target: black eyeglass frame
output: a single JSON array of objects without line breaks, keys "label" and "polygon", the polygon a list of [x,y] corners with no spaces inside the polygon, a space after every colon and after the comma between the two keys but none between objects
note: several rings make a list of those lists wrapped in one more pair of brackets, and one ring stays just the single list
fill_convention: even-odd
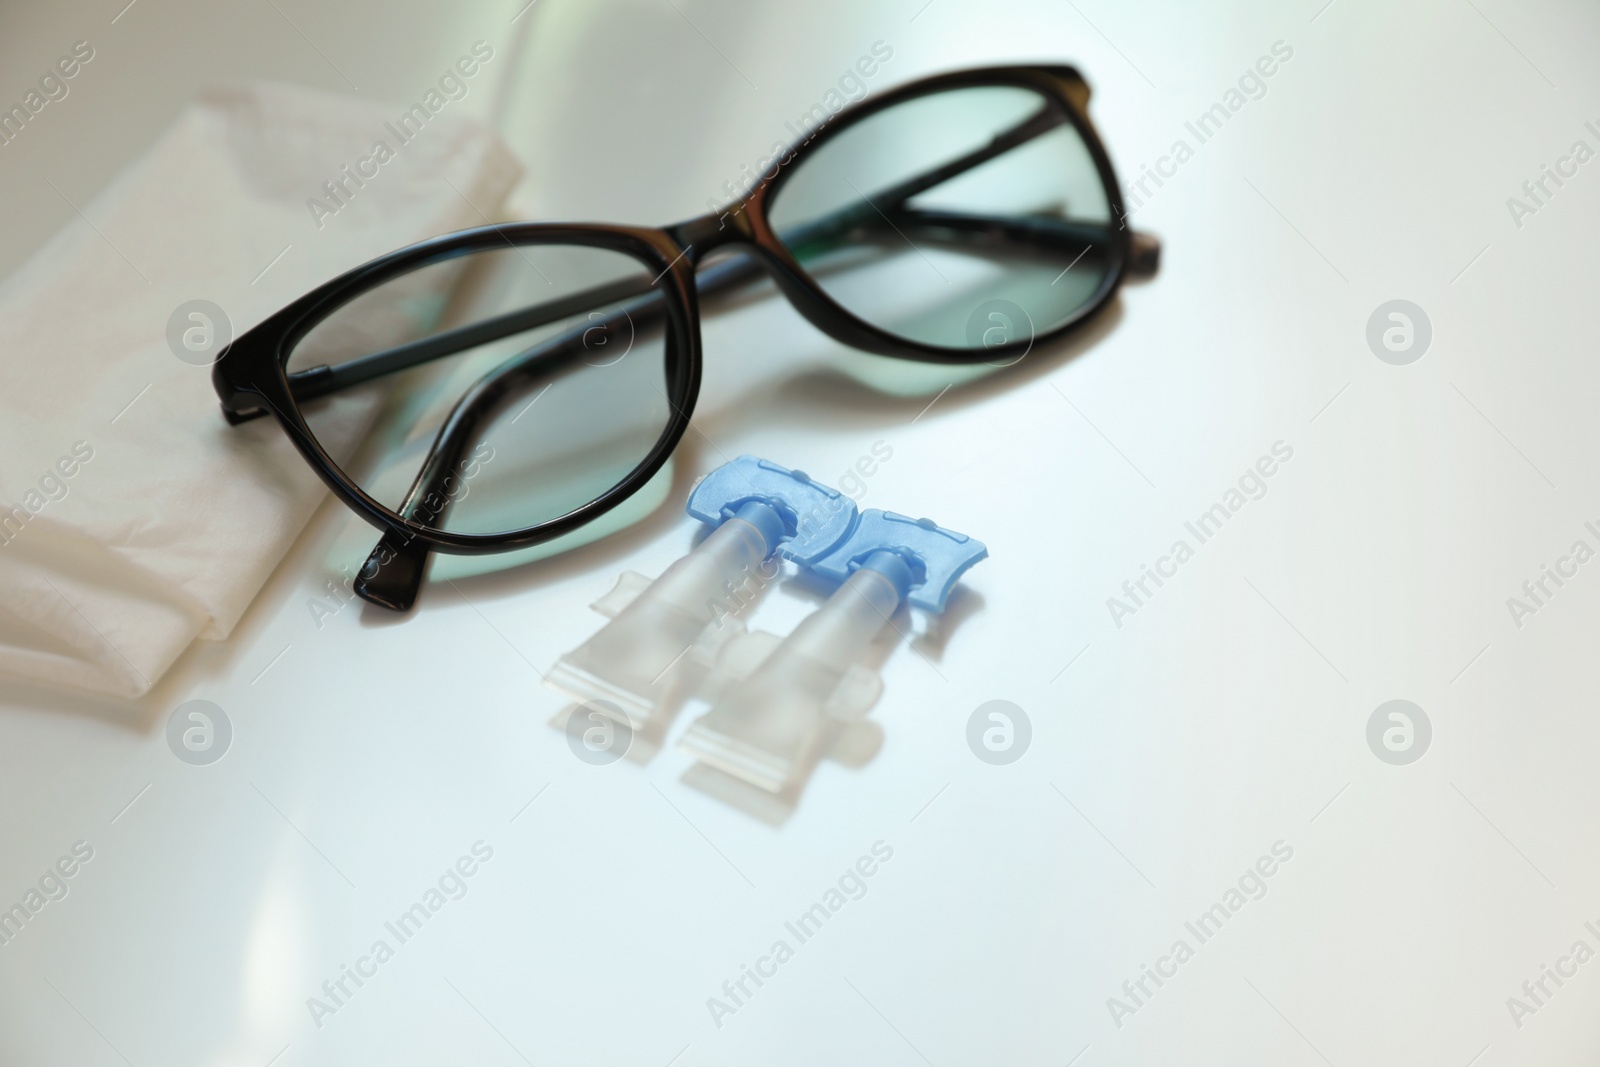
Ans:
[{"label": "black eyeglass frame", "polygon": [[[368,598],[402,610],[409,607],[429,549],[458,554],[495,553],[541,544],[584,526],[634,495],[661,469],[688,429],[703,372],[697,298],[721,263],[707,266],[697,287],[696,270],[712,252],[732,248],[747,257],[746,269],[722,270],[727,280],[764,271],[795,308],[818,329],[841,343],[874,354],[932,363],[963,365],[1020,358],[1033,346],[1050,344],[1080,329],[1114,297],[1136,254],[1152,270],[1155,252],[1145,247],[1135,252],[1113,166],[1087,114],[1090,87],[1072,66],[1025,65],[962,70],[917,80],[846,108],[779,157],[775,171],[725,209],[665,227],[526,222],[489,225],[432,238],[381,256],[320,285],[230,342],[213,367],[213,382],[228,421],[238,423],[271,412],[330,491],[384,534],[384,543],[413,555],[410,596]],[[311,329],[357,295],[424,265],[475,252],[545,244],[579,245],[617,252],[638,259],[655,277],[652,287],[664,296],[666,394],[671,410],[666,429],[645,457],[617,484],[582,506],[528,528],[487,535],[451,532],[412,518],[418,510],[407,503],[404,515],[381,504],[344,473],[318,442],[298,407],[300,402],[391,370],[377,367],[358,379],[323,366],[291,374],[286,367],[296,345]],[[1111,217],[1106,224],[1106,269],[1095,292],[1066,320],[1045,333],[978,350],[934,346],[892,334],[860,318],[832,299],[806,271],[768,223],[768,206],[808,153],[860,120],[916,98],[957,89],[1006,85],[1033,90],[1054,103],[1080,136],[1098,172]]]}]

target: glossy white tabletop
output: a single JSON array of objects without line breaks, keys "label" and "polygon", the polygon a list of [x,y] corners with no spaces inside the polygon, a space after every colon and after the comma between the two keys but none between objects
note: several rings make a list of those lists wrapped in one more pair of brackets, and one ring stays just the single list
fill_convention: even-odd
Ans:
[{"label": "glossy white tabletop", "polygon": [[[7,272],[74,215],[45,179],[84,203],[211,79],[262,76],[401,100],[477,38],[506,50],[497,88],[469,100],[529,164],[516,207],[533,216],[663,223],[695,214],[880,40],[893,49],[871,89],[961,65],[1040,58],[1076,63],[1095,87],[1092,113],[1125,179],[1146,177],[1134,223],[1164,240],[1160,276],[1130,287],[1089,336],[974,384],[890,397],[833,370],[851,357],[778,300],[706,322],[706,391],[664,507],[629,530],[552,561],[430,583],[413,615],[315,608],[327,580],[365,556],[372,532],[331,503],[323,508],[228,642],[198,646],[139,704],[7,687],[0,701],[0,907],[39,905],[0,950],[0,1064],[676,1064],[1546,1064],[1587,1062],[1600,1052],[1600,866],[1594,845],[1600,580],[1571,556],[1575,541],[1600,549],[1593,304],[1600,273],[1600,131],[1600,12],[1568,2],[1118,4],[955,0],[785,5],[718,0],[549,0],[457,6],[267,0],[243,4],[68,2],[0,14],[0,94],[7,99],[74,40],[94,41],[97,67],[26,149],[0,153]],[[867,478],[863,504],[930,516],[989,544],[942,626],[887,650],[877,756],[860,767],[823,762],[781,826],[686,785],[691,760],[670,744],[647,762],[582,763],[549,721],[562,705],[539,675],[601,625],[588,606],[629,569],[655,576],[693,542],[682,494],[725,456],[753,452],[834,482],[876,446],[893,454]],[[184,763],[166,741],[168,715],[191,698],[224,708],[233,736],[216,763]],[[1021,707],[1032,735],[1020,760],[992,765],[968,746],[968,719],[991,699]],[[751,623],[782,634],[816,604],[815,594],[787,581],[770,590]],[[1430,324],[1426,351],[1381,339],[1394,300]],[[1217,503],[1229,517],[1190,530]],[[691,703],[668,742],[705,708]]]}]

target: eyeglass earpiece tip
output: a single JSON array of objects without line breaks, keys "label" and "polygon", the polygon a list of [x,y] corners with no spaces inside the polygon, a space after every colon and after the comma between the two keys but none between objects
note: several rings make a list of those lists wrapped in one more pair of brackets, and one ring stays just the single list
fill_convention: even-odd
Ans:
[{"label": "eyeglass earpiece tip", "polygon": [[421,588],[429,556],[428,548],[418,542],[400,543],[390,534],[385,534],[369,556],[353,585],[353,591],[365,601],[390,610],[406,612],[414,606]]},{"label": "eyeglass earpiece tip", "polygon": [[1128,269],[1129,276],[1137,278],[1149,278],[1158,273],[1160,266],[1162,243],[1159,237],[1144,231],[1134,231],[1131,236]]}]

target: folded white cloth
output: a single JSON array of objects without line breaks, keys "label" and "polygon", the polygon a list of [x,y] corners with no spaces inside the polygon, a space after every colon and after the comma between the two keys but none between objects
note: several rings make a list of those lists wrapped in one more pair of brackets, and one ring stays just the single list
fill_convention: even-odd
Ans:
[{"label": "folded white cloth", "polygon": [[[316,284],[389,249],[494,218],[522,169],[493,132],[445,112],[402,144],[386,125],[404,110],[296,87],[255,85],[210,91],[0,289],[0,674],[134,698],[145,693],[196,638],[225,638],[326,492],[271,419],[229,428],[219,412],[208,368],[178,358],[168,343],[168,318],[185,302],[207,299],[226,311],[234,337]],[[378,141],[391,148],[379,165]]]}]

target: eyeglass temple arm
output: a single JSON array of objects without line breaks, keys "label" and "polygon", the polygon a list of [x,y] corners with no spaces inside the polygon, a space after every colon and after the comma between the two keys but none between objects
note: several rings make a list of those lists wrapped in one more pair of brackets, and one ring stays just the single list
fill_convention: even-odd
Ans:
[{"label": "eyeglass temple arm", "polygon": [[[958,233],[964,235],[963,247],[981,247],[985,238],[1001,240],[1010,245],[1026,245],[1057,252],[1079,251],[1068,267],[1068,271],[1091,249],[1105,247],[1109,242],[1106,223],[1084,222],[1047,216],[1014,216],[1000,217],[944,210],[901,207],[886,211],[884,217],[902,232],[924,234],[923,239],[937,242],[941,233]],[[1159,269],[1160,240],[1151,235],[1134,231],[1127,266],[1129,273],[1136,277],[1149,277]]]},{"label": "eyeglass temple arm", "polygon": [[[666,302],[660,290],[655,290],[615,309],[599,322],[584,321],[523,351],[483,375],[459,398],[442,425],[397,514],[426,526],[437,526],[456,497],[446,485],[467,450],[478,437],[479,428],[518,380],[556,374],[568,368],[587,352],[586,337],[594,328],[608,328],[630,322],[636,330],[654,325],[664,317]],[[395,610],[410,610],[420,590],[430,549],[412,535],[386,530],[362,567],[352,588],[364,599]],[[709,265],[701,274],[702,288],[721,292],[760,272],[756,264],[742,257]]]},{"label": "eyeglass temple arm", "polygon": [[629,278],[514,311],[339,363],[335,366],[320,365],[287,375],[293,396],[299,401],[309,400],[442,357],[606,305],[649,290],[636,279]]},{"label": "eyeglass temple arm", "polygon": [[[586,323],[531,348],[503,364],[474,383],[456,403],[441,427],[398,513],[402,517],[425,526],[438,525],[457,494],[448,483],[487,414],[502,400],[516,379],[560,371],[584,351],[582,336],[592,326]],[[399,611],[410,610],[420,589],[429,548],[413,536],[387,529],[362,567],[352,588],[362,598]]]},{"label": "eyeglass temple arm", "polygon": [[[988,216],[908,208],[906,204],[911,198],[1051,131],[1067,122],[1067,116],[1056,106],[1047,104],[1017,125],[994,136],[990,142],[962,156],[882,190],[869,198],[863,193],[860,200],[816,221],[783,233],[784,244],[797,255],[806,245],[830,245],[857,230],[891,224],[903,229],[953,229],[969,233],[986,233],[1046,248],[1091,248],[1108,243],[1104,225],[1062,219]],[[1159,265],[1160,241],[1152,235],[1134,232],[1128,269],[1134,276],[1153,276]]]},{"label": "eyeglass temple arm", "polygon": [[1054,106],[1047,104],[1019,124],[994,136],[988,143],[950,161],[877,192],[875,200],[857,191],[861,200],[787,234],[784,242],[792,249],[796,244],[827,240],[841,236],[863,225],[882,221],[880,211],[897,209],[914,196],[970,170],[1061,125],[1067,117]]},{"label": "eyeglass temple arm", "polygon": [[[584,354],[584,335],[596,325],[588,321],[545,340],[491,370],[465,391],[450,411],[397,513],[402,517],[425,526],[438,526],[457,496],[447,485],[486,417],[505,397],[517,380],[559,373]],[[362,566],[353,587],[358,596],[395,611],[409,611],[416,602],[429,555],[427,544],[408,534],[386,529]],[[620,316],[615,312],[601,325],[612,325]]]}]

